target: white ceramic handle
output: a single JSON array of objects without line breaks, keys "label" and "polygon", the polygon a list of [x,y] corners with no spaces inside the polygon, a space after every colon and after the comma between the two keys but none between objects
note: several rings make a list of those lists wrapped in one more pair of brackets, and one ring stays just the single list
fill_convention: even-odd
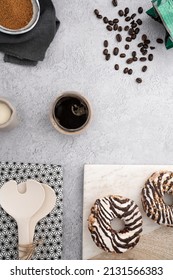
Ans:
[{"label": "white ceramic handle", "polygon": [[[18,227],[18,244],[20,249],[20,245],[28,245],[30,242],[30,235],[29,231],[30,223],[30,219],[20,219],[17,221]],[[23,257],[24,253],[20,251],[19,252],[19,258]]]}]

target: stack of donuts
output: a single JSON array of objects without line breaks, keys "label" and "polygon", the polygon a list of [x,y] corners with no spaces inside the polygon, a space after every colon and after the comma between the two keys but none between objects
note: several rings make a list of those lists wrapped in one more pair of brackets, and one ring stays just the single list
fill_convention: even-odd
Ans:
[{"label": "stack of donuts", "polygon": [[[123,253],[135,247],[139,241],[142,230],[142,215],[137,205],[133,200],[117,195],[109,195],[109,196],[97,199],[91,209],[91,212],[88,219],[88,228],[91,234],[93,240],[97,246],[107,252]],[[157,171],[148,178],[142,190],[141,199],[143,208],[147,216],[157,223],[163,225],[173,227],[173,205],[167,205],[164,200],[164,195],[169,194],[173,195],[173,172],[169,171]],[[111,223],[116,217],[124,222],[124,229],[117,231],[111,227]]]}]

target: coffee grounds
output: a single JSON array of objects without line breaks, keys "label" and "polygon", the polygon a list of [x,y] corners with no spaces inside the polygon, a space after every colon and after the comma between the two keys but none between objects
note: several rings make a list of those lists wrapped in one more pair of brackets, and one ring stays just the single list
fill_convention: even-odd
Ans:
[{"label": "coffee grounds", "polygon": [[32,0],[0,0],[0,25],[6,28],[14,30],[23,28],[24,27],[29,23],[32,17],[33,13],[33,7],[31,1]]},{"label": "coffee grounds", "polygon": [[56,103],[55,110],[54,112],[57,123],[64,128],[68,130],[68,129],[72,129],[72,130],[81,128],[86,122],[88,118],[88,109],[86,105],[82,102],[78,98],[69,96],[70,97],[64,97]]}]

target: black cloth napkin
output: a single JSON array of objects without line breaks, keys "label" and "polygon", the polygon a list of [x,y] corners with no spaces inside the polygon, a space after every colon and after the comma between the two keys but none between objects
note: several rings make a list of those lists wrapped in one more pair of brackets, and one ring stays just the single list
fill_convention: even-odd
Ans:
[{"label": "black cloth napkin", "polygon": [[4,57],[4,61],[7,62],[23,65],[37,65],[38,61],[42,61],[45,57],[46,52],[56,33],[60,25],[60,21],[56,17],[55,9],[53,4],[51,0],[39,0],[40,6],[40,17],[38,22],[34,28],[30,31],[26,33],[19,35],[10,35],[0,32],[0,51],[5,53]]}]

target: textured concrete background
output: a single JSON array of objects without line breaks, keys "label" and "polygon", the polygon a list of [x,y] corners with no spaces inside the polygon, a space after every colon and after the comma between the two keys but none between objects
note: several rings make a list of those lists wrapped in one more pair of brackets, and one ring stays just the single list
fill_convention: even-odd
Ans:
[{"label": "textured concrete background", "polygon": [[[172,119],[173,111],[173,50],[166,51],[163,45],[158,45],[154,53],[155,57],[148,70],[143,76],[144,83],[140,86],[133,81],[138,75],[142,64],[137,63],[135,67],[136,71],[133,76],[123,75],[121,71],[114,72],[115,57],[108,62],[104,60],[102,53],[103,49],[103,40],[108,38],[111,48],[115,45],[114,33],[107,32],[102,22],[95,18],[92,11],[96,8],[112,19],[117,15],[117,9],[112,7],[111,0],[98,0],[92,1],[80,0],[53,0],[61,23],[60,28],[53,42],[47,52],[45,60],[36,67],[31,68],[12,65],[3,62],[3,55],[0,53],[0,94],[8,98],[16,106],[19,119],[19,126],[9,133],[0,133],[0,160],[4,161],[8,160],[28,162],[54,163],[61,164],[64,168],[64,259],[80,259],[82,247],[82,205],[83,183],[83,164],[173,164],[173,150],[172,146],[173,138],[173,123]],[[88,97],[92,105],[94,113],[93,121],[89,129],[80,136],[65,136],[58,133],[52,128],[48,117],[50,105],[56,96],[67,90],[73,90],[81,92],[84,96]],[[150,19],[147,15],[143,15],[144,23],[142,28],[149,36],[152,41],[164,34],[161,26]],[[125,1],[132,11],[136,11],[137,6],[142,5],[138,0]],[[151,7],[150,1],[143,1],[145,10]],[[124,1],[119,1],[119,7],[125,8]]]}]

